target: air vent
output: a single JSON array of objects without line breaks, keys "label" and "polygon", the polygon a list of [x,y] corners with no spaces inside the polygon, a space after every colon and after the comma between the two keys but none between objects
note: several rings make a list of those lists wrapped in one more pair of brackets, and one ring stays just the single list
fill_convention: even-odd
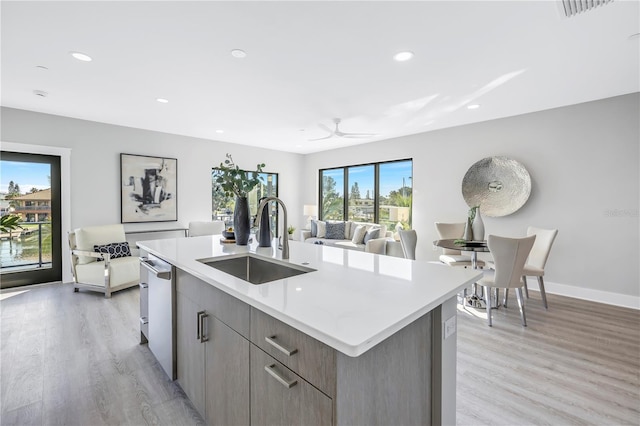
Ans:
[{"label": "air vent", "polygon": [[566,17],[570,17],[593,9],[606,4],[614,1],[612,0],[560,0],[560,8],[564,13]]}]

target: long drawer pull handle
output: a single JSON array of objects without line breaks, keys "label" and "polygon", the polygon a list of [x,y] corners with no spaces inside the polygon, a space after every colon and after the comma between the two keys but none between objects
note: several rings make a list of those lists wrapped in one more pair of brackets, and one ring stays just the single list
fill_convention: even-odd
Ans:
[{"label": "long drawer pull handle", "polygon": [[298,349],[289,349],[281,345],[275,341],[276,337],[275,335],[270,337],[265,337],[265,341],[277,349],[281,352],[288,356],[292,356],[298,352]]},{"label": "long drawer pull handle", "polygon": [[201,316],[200,318],[201,324],[200,329],[201,327],[201,331],[200,342],[202,343],[206,342],[209,340],[208,337],[205,336],[205,332],[204,327],[205,329],[205,324],[204,322],[207,317],[209,317],[209,315],[203,311]]},{"label": "long drawer pull handle", "polygon": [[278,373],[275,369],[276,364],[272,364],[264,367],[265,371],[268,373],[284,386],[289,389],[296,385],[298,380],[294,380],[288,381],[279,374]]},{"label": "long drawer pull handle", "polygon": [[201,315],[205,314],[205,311],[199,311],[201,312],[197,312],[197,339],[200,340],[201,340],[201,326],[202,324]]}]

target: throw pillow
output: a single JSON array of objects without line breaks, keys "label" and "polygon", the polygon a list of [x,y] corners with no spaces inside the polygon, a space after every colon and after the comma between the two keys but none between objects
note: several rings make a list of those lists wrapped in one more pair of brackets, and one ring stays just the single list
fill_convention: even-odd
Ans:
[{"label": "throw pillow", "polygon": [[369,240],[379,238],[381,229],[376,227],[371,227],[366,233],[363,240],[364,244],[366,244]]},{"label": "throw pillow", "polygon": [[344,229],[345,225],[344,222],[326,222],[326,239],[344,239],[344,233],[345,235]]},{"label": "throw pillow", "polygon": [[363,244],[365,235],[366,235],[367,229],[366,227],[362,225],[357,225],[359,226],[356,226],[352,240],[352,243],[357,244]]},{"label": "throw pillow", "polygon": [[311,222],[311,237],[316,237],[317,235],[317,230],[318,228],[317,221],[313,220]]},{"label": "throw pillow", "polygon": [[348,239],[349,240],[352,238],[350,233],[351,231],[351,223],[353,222],[348,221],[346,222],[345,223],[345,228],[344,239]]},{"label": "throw pillow", "polygon": [[317,224],[317,238],[325,238],[326,234],[326,222],[320,221],[318,221]]},{"label": "throw pillow", "polygon": [[[102,245],[94,245],[94,251],[98,253],[106,253],[110,254],[110,258],[112,259],[131,256],[130,246],[128,242],[119,242],[117,243],[113,243]],[[103,259],[98,259],[99,262]]]}]

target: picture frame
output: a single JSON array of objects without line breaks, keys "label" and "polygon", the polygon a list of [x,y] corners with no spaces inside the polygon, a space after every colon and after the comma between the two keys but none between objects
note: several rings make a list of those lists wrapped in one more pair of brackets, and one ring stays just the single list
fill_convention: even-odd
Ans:
[{"label": "picture frame", "polygon": [[177,221],[177,159],[171,158],[121,153],[120,158],[121,196],[121,223],[165,222]]}]

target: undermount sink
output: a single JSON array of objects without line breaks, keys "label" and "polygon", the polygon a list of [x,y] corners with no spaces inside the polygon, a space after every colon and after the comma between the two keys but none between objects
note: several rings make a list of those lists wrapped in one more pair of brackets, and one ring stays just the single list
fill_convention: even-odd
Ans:
[{"label": "undermount sink", "polygon": [[219,259],[203,259],[199,261],[213,268],[229,274],[253,284],[261,284],[276,280],[287,278],[315,271],[314,269],[292,264],[284,264],[271,260],[266,260],[250,254]]}]

